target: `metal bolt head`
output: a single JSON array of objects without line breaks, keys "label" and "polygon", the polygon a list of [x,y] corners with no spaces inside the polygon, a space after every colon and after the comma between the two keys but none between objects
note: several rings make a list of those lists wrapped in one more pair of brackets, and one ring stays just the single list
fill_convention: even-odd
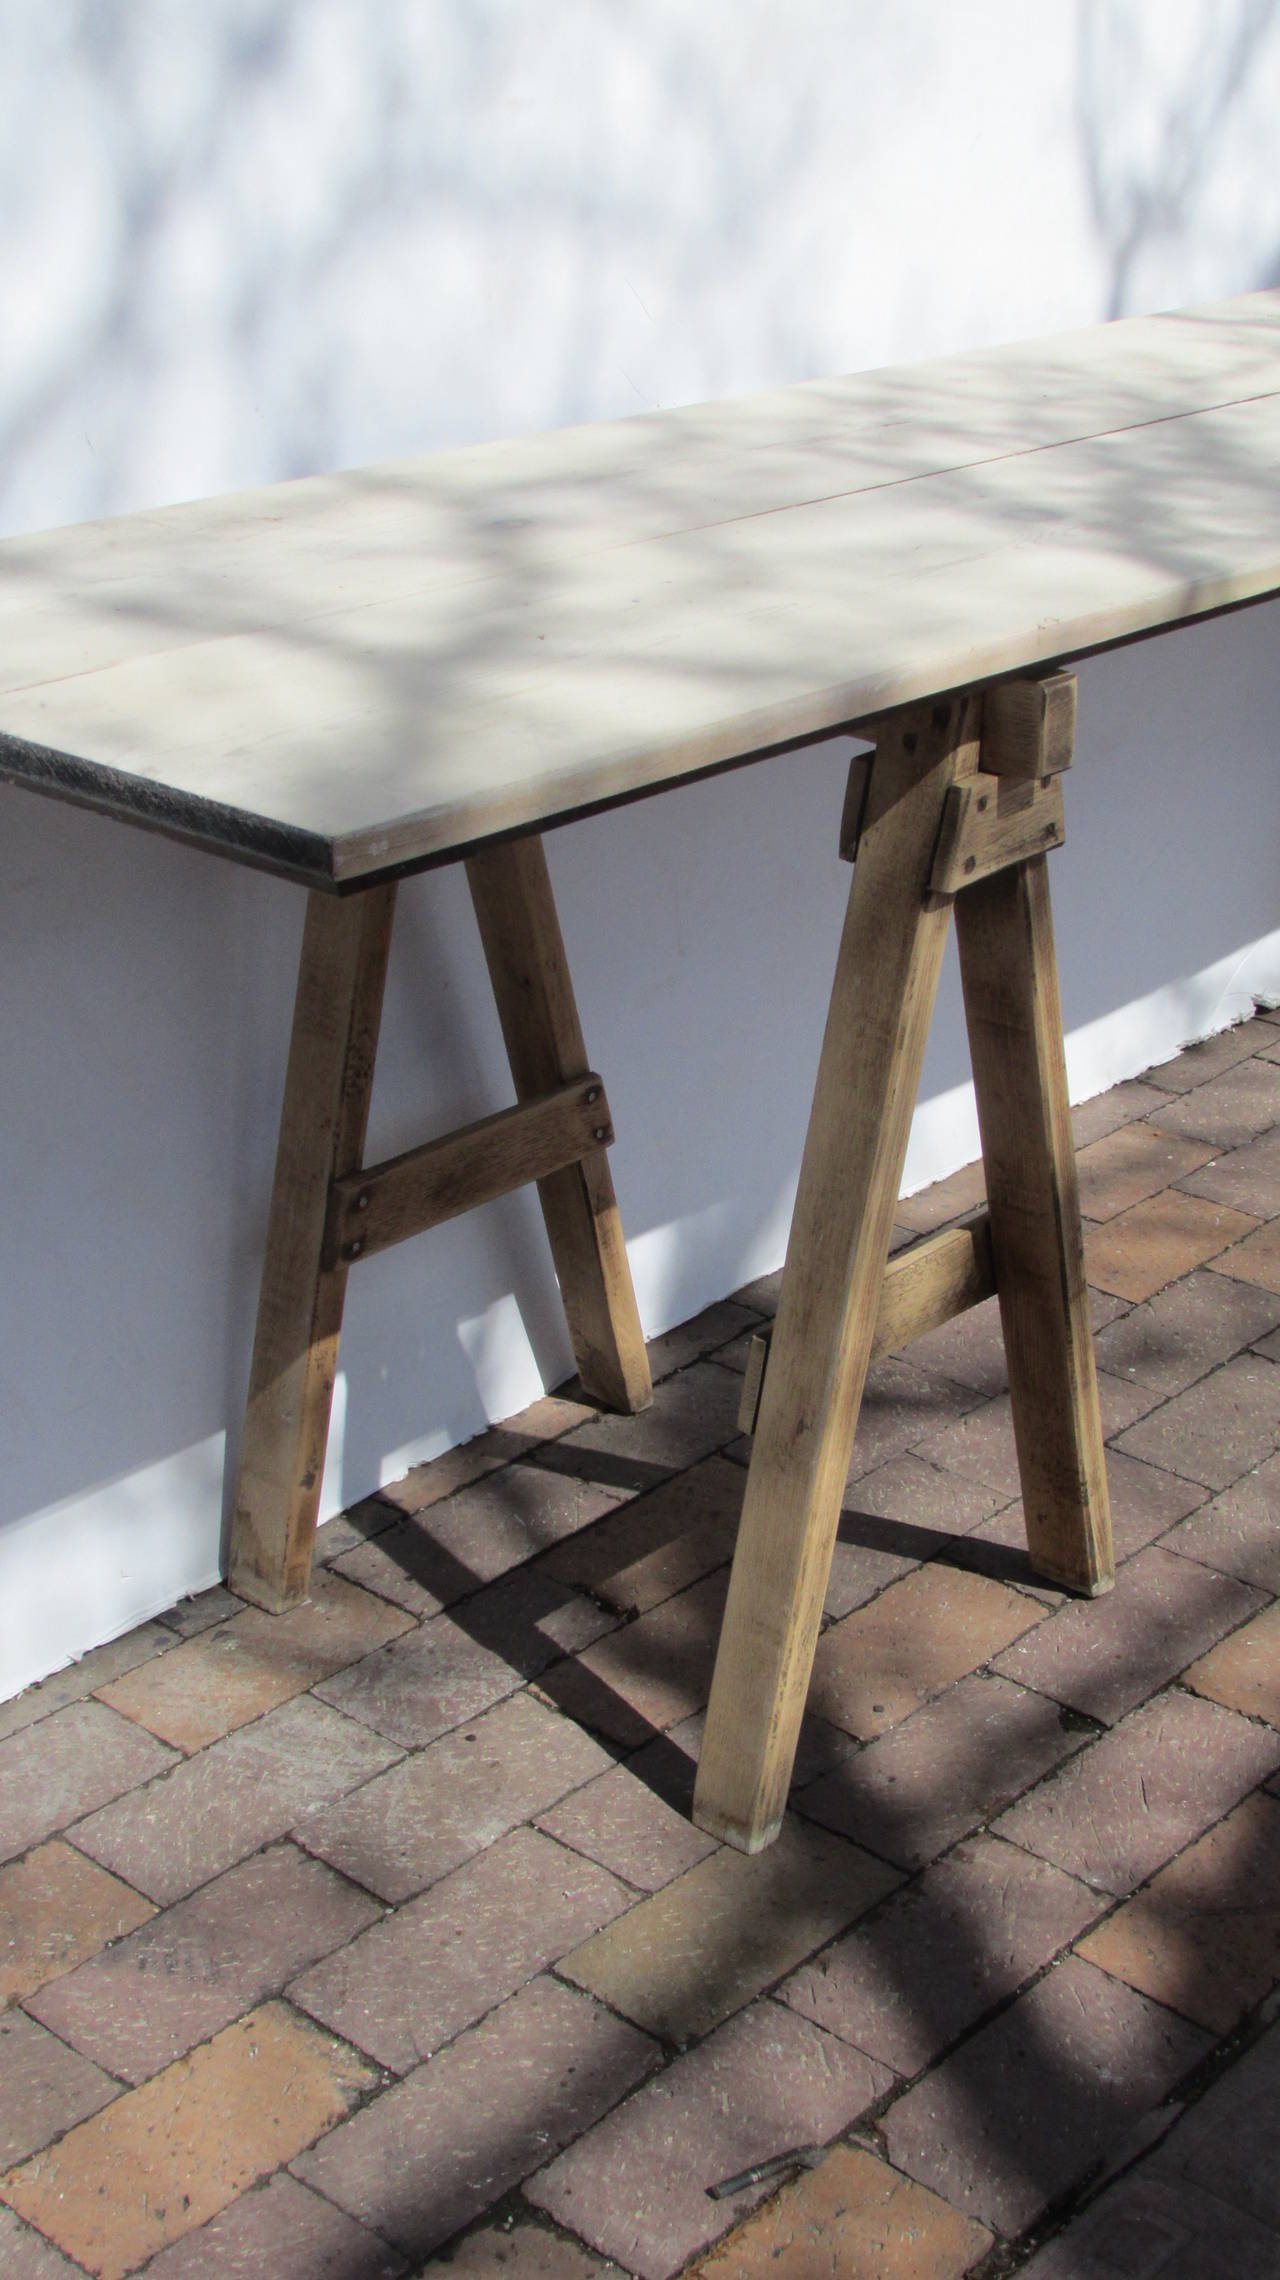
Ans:
[{"label": "metal bolt head", "polygon": [[365,1246],[363,1238],[355,1238],[348,1246],[348,1257],[354,1259],[360,1256]]},{"label": "metal bolt head", "polygon": [[594,1129],[593,1134],[593,1138],[597,1143],[602,1144],[605,1142],[607,1135],[607,1127],[601,1126]]},{"label": "metal bolt head", "polygon": [[588,1105],[594,1104],[600,1097],[600,1088],[597,1086],[593,1086],[587,1089],[585,1096],[585,1100]]},{"label": "metal bolt head", "polygon": [[362,1212],[368,1209],[370,1201],[369,1191],[360,1191],[355,1199],[357,1210]]}]

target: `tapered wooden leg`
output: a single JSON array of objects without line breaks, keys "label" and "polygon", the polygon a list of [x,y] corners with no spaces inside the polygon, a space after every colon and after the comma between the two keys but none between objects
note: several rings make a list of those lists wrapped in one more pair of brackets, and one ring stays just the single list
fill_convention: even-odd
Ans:
[{"label": "tapered wooden leg", "polygon": [[[467,872],[518,1100],[549,1094],[585,1075],[589,1068],[541,839],[533,835],[480,852],[467,860]],[[650,1374],[606,1152],[603,1147],[538,1182],[538,1190],[581,1382],[587,1394],[613,1409],[632,1412],[645,1408],[652,1398]]]},{"label": "tapered wooden leg", "polygon": [[780,1827],[810,1675],[865,1375],[876,1324],[901,1173],[951,905],[929,891],[931,867],[948,788],[977,761],[975,702],[958,699],[897,718],[878,742],[830,1006],[709,1708],[694,1803],[698,1825],[750,1853],[768,1845]]},{"label": "tapered wooden leg", "polygon": [[1046,860],[1038,855],[961,892],[955,904],[962,976],[989,1200],[992,1241],[1030,1556],[1041,1575],[1088,1595],[1107,1591],[1114,1578],[1110,1520],[1068,1098]]},{"label": "tapered wooden leg", "polygon": [[394,885],[377,887],[343,900],[313,891],[308,901],[254,1348],[228,1577],[238,1594],[276,1613],[306,1595],[321,1485],[347,1273],[345,1265],[321,1266],[330,1181],[360,1165],[363,1152],[395,898]]}]

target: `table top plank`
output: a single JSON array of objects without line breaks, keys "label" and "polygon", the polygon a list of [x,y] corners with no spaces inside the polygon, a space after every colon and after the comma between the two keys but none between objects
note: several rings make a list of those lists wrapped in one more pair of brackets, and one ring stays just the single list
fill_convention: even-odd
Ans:
[{"label": "table top plank", "polygon": [[1001,349],[302,482],[0,544],[0,774],[321,883],[352,883],[638,792],[963,684],[1055,659],[1280,590],[1280,292]]}]

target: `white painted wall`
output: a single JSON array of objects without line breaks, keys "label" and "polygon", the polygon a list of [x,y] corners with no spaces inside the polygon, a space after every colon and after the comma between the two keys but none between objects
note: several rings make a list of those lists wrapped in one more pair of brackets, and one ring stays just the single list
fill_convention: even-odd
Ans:
[{"label": "white painted wall", "polygon": [[[1280,87],[1280,12],[1271,0],[897,1],[541,0],[0,0],[0,528],[17,531],[411,450],[756,387],[1280,283],[1280,188],[1271,154]],[[303,900],[295,888],[0,787],[3,1320],[0,1330],[0,1696],[216,1576],[246,1374]],[[606,1072],[619,1135],[614,1163],[646,1326],[655,1332],[781,1257],[846,876],[834,853],[844,755],[833,747],[563,830],[549,850],[591,1051]],[[1081,744],[1055,883],[1073,1088],[1082,1097],[1279,991],[1275,608],[1092,663],[1081,672]],[[324,1502],[332,1510],[528,1400],[570,1366],[535,1205],[523,1196],[371,1262],[352,1281]],[[460,880],[444,873],[403,890],[370,1145],[383,1153],[507,1099],[501,1047]],[[918,1184],[974,1152],[955,974],[946,978],[909,1172]]]}]

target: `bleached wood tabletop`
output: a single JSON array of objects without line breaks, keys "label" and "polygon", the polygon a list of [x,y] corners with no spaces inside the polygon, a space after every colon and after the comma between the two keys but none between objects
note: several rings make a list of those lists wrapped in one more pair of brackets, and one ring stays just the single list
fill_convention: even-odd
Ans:
[{"label": "bleached wood tabletop", "polygon": [[342,474],[6,541],[0,548],[0,774],[324,886],[371,879],[914,701],[1280,591],[1280,291],[1012,347]]}]

